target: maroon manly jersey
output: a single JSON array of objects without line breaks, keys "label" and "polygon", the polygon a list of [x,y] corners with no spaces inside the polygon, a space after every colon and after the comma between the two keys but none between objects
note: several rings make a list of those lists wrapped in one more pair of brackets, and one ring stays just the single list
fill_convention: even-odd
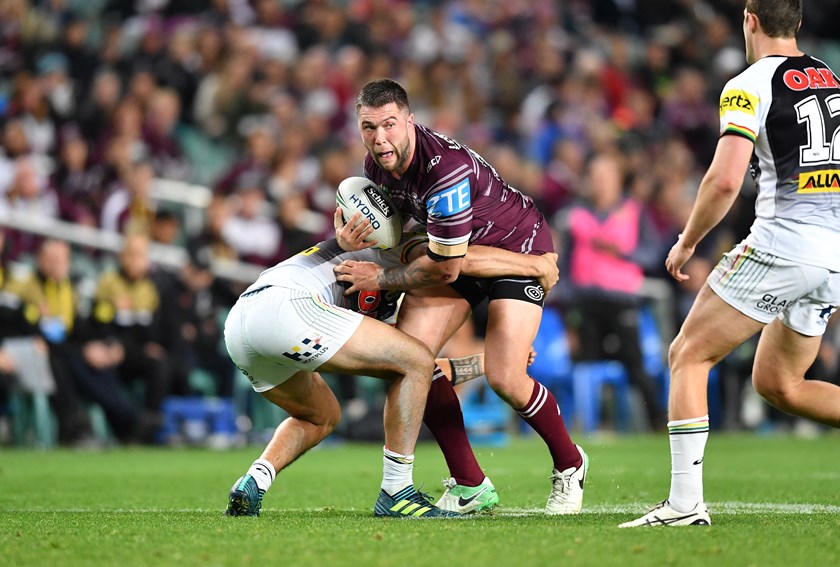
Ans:
[{"label": "maroon manly jersey", "polygon": [[366,156],[364,167],[366,177],[389,190],[391,196],[402,213],[410,216],[425,226],[429,237],[429,250],[434,257],[447,258],[465,256],[467,244],[477,244],[496,247],[519,253],[540,254],[553,251],[552,239],[544,218],[531,199],[508,185],[488,162],[471,149],[448,137],[420,125],[415,125],[417,141],[412,162],[402,180],[397,180],[378,166],[370,155]]}]

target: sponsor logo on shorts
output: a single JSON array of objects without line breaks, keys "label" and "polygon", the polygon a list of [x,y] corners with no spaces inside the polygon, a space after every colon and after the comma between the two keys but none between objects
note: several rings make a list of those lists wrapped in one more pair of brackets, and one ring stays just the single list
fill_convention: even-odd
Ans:
[{"label": "sponsor logo on shorts", "polygon": [[756,307],[761,310],[771,313],[778,313],[784,309],[791,301],[787,299],[781,299],[777,296],[770,294],[764,294],[761,300],[756,303]]},{"label": "sponsor logo on shorts", "polygon": [[545,293],[542,287],[538,285],[537,286],[529,285],[524,288],[524,292],[526,296],[530,299],[534,301],[540,301],[544,298]]},{"label": "sponsor logo on shorts", "polygon": [[386,218],[390,218],[393,214],[393,209],[384,196],[373,186],[366,186],[363,191],[365,193],[372,205],[379,209]]},{"label": "sponsor logo on shorts", "polygon": [[830,318],[837,308],[837,306],[826,306],[825,308],[817,309],[820,313],[819,314],[819,319],[818,324],[822,326],[827,325]]},{"label": "sponsor logo on shorts", "polygon": [[734,111],[748,114],[755,115],[759,101],[758,97],[743,90],[728,90],[721,95],[719,108],[721,117],[728,111]]},{"label": "sponsor logo on shorts", "polygon": [[330,349],[321,344],[322,337],[318,337],[313,339],[305,338],[297,345],[291,348],[291,352],[284,352],[282,355],[297,362],[306,363],[316,359]]},{"label": "sponsor logo on shorts", "polygon": [[429,215],[434,218],[440,218],[449,217],[461,212],[469,208],[471,204],[470,185],[469,179],[464,179],[455,185],[437,192],[426,201],[426,205]]},{"label": "sponsor logo on shorts", "polygon": [[830,170],[822,170],[800,173],[799,176],[798,193],[827,193],[840,192],[840,170],[834,169]]}]

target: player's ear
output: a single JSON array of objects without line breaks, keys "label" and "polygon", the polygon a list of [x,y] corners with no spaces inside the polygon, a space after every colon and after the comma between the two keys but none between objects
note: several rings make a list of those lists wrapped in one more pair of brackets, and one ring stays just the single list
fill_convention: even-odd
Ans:
[{"label": "player's ear", "polygon": [[409,113],[408,117],[407,118],[407,126],[413,126],[414,124],[414,117],[413,113]]}]

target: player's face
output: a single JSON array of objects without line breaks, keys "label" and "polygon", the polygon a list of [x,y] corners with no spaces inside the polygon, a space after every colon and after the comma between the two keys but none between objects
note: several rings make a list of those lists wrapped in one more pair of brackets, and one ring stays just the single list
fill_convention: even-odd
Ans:
[{"label": "player's face", "polygon": [[392,173],[404,174],[410,164],[413,151],[411,134],[413,127],[413,115],[404,110],[399,109],[394,102],[378,108],[361,107],[359,111],[359,126],[364,144],[368,152],[377,164],[384,170]]}]

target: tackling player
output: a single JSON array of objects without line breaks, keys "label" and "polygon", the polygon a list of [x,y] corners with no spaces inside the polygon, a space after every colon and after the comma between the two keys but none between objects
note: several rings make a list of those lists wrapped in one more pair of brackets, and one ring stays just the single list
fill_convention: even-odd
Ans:
[{"label": "tackling player", "polygon": [[714,159],[701,184],[695,204],[685,228],[666,259],[667,270],[679,282],[689,278],[681,271],[703,237],[724,217],[737,196],[748,164],[757,186],[756,219],[747,238],[724,256],[706,281],[669,352],[671,376],[669,423],[672,467],[670,496],[642,517],[619,527],[711,525],[704,499],[702,473],[708,430],[707,382],[709,369],[744,341],[761,331],[752,374],[754,388],[770,403],[784,411],[840,428],[840,388],[829,383],[804,379],[804,374],[814,361],[830,316],[840,304],[840,127],[840,81],[824,63],[799,51],[795,37],[802,19],[802,0],[748,0],[744,12],[743,27],[748,68],[725,85],[720,100],[720,136]]},{"label": "tackling player", "polygon": [[[485,368],[489,385],[544,439],[553,460],[552,489],[545,509],[550,515],[580,512],[588,458],[570,439],[553,393],[527,375],[526,359],[540,322],[545,291],[536,280],[503,273],[492,277],[474,277],[463,274],[463,259],[469,245],[479,244],[522,254],[540,255],[554,251],[550,229],[531,199],[509,186],[481,156],[458,142],[414,122],[405,89],[392,79],[379,79],[364,85],[356,101],[358,124],[366,149],[365,176],[387,190],[401,212],[426,227],[429,237],[428,253],[409,264],[384,268],[372,263],[348,261],[338,266],[339,280],[353,284],[349,291],[406,289],[397,328],[421,340],[436,354],[470,314],[471,308],[489,298],[489,318],[486,331]],[[493,506],[499,497],[474,458],[467,439],[458,398],[447,380],[435,379],[431,386],[424,420],[441,447],[453,478],[445,481],[447,489],[437,506],[462,512]]]},{"label": "tackling player", "polygon": [[[231,489],[226,515],[259,515],[262,499],[278,472],[326,437],[340,420],[340,408],[335,397],[320,375],[319,371],[373,376],[390,380],[385,407],[385,436],[383,481],[374,512],[378,516],[446,517],[460,514],[438,509],[413,487],[412,473],[415,445],[432,374],[441,374],[430,351],[421,343],[383,322],[395,315],[397,294],[360,294],[344,296],[344,286],[338,282],[332,269],[347,258],[399,265],[403,259],[423,252],[426,235],[408,235],[399,246],[387,251],[366,250],[346,254],[335,240],[322,242],[267,270],[242,294],[228,316],[225,326],[225,343],[233,361],[251,381],[253,389],[291,415],[279,426],[262,454]],[[476,273],[484,273],[482,266],[504,266],[515,272],[542,278],[551,286],[557,281],[556,259],[527,258],[521,255],[477,247],[468,256],[475,259]],[[338,233],[341,240],[357,246],[367,235],[367,223],[355,225],[358,215]]]}]

